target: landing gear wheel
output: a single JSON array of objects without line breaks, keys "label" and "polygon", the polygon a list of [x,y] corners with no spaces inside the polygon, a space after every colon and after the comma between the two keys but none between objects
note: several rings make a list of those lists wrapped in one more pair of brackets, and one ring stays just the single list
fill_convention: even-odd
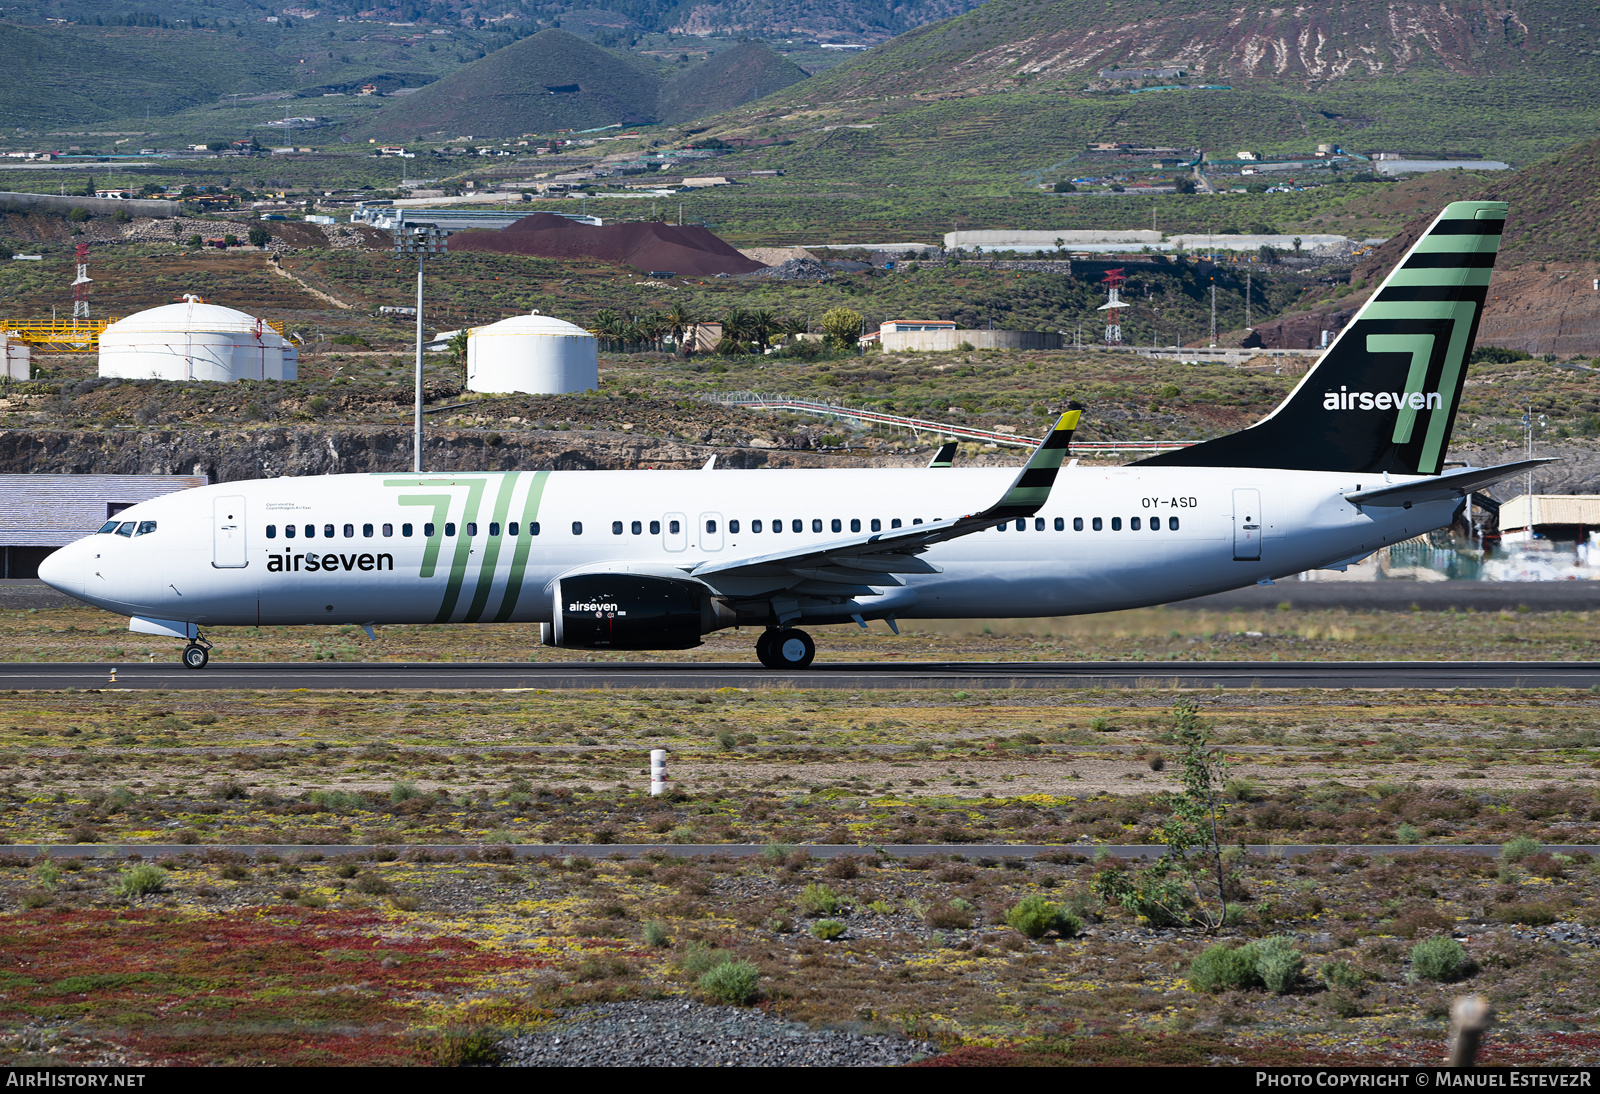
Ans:
[{"label": "landing gear wheel", "polygon": [[182,660],[185,666],[191,669],[200,669],[205,667],[209,660],[209,647],[197,643],[191,643],[184,648],[182,655]]},{"label": "landing gear wheel", "polygon": [[770,628],[763,631],[756,643],[755,651],[760,663],[769,668],[775,668],[780,667],[774,658],[773,649],[774,640],[780,632],[774,628]]},{"label": "landing gear wheel", "polygon": [[783,669],[802,669],[811,665],[815,656],[815,644],[806,632],[794,629],[777,632],[770,645],[771,667]]}]

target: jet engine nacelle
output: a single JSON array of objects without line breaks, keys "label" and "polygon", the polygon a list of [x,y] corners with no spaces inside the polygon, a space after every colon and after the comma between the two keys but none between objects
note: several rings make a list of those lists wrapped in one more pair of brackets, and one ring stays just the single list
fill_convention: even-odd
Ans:
[{"label": "jet engine nacelle", "polygon": [[701,635],[735,622],[733,612],[704,589],[685,582],[645,575],[600,573],[569,576],[556,580],[553,591],[553,622],[542,627],[543,644],[562,647],[637,650],[686,649],[701,645]]}]

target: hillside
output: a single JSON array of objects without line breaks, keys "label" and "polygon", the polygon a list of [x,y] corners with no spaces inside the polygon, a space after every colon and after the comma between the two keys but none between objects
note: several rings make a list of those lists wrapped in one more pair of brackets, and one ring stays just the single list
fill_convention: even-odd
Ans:
[{"label": "hillside", "polygon": [[621,122],[625,124],[654,120],[660,86],[654,65],[646,59],[605,49],[562,30],[548,29],[503,48],[406,97],[394,100],[373,118],[352,131],[352,136],[402,140],[468,133],[485,137],[507,137],[529,132],[550,132],[558,128],[583,129]]},{"label": "hillside", "polygon": [[808,78],[805,70],[778,55],[762,42],[746,41],[716,54],[673,78],[664,85],[658,100],[658,120],[670,123],[681,122],[720,112],[774,93]]}]

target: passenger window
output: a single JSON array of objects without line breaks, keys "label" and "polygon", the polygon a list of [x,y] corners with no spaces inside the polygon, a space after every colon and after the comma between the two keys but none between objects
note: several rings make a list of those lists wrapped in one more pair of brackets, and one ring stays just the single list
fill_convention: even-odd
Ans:
[{"label": "passenger window", "polygon": [[436,533],[436,526],[433,522],[424,523],[424,538],[433,538]]},{"label": "passenger window", "polygon": [[266,539],[273,539],[277,538],[277,526],[272,524],[266,525]]},{"label": "passenger window", "polygon": [[478,528],[476,522],[467,522],[464,526],[464,535],[468,537],[476,537]]},{"label": "passenger window", "polygon": [[891,521],[891,528],[898,528],[902,527],[902,520],[899,518],[893,518]]},{"label": "passenger window", "polygon": [[1073,530],[1080,532],[1084,530],[1084,522],[1082,517],[1075,517],[1073,520]]},{"label": "passenger window", "polygon": [[843,527],[840,518],[832,518],[830,526],[832,532],[837,533],[841,532]]},{"label": "passenger window", "polygon": [[115,532],[120,522],[117,520],[108,520],[101,528],[97,534],[107,534]]},{"label": "passenger window", "polygon": [[335,537],[335,526],[332,524],[325,524],[323,528],[323,536],[330,539]]},{"label": "passenger window", "polygon": [[382,525],[382,535],[386,538],[391,538],[394,534],[394,527],[392,523],[386,523]]},{"label": "passenger window", "polygon": [[673,520],[668,522],[668,533],[674,535],[678,534],[681,529],[680,521]]},{"label": "passenger window", "polygon": [[507,535],[514,537],[518,536],[520,527],[519,522],[510,522],[507,526]]},{"label": "passenger window", "polygon": [[401,525],[401,535],[405,538],[409,538],[413,536],[414,526],[408,522]]},{"label": "passenger window", "polygon": [[501,534],[501,525],[497,522],[491,522],[489,526],[489,535],[492,537],[499,537]]},{"label": "passenger window", "polygon": [[1103,530],[1103,525],[1102,518],[1098,517],[1092,518],[1092,529],[1095,531],[1099,531]]},{"label": "passenger window", "polygon": [[1065,522],[1064,518],[1058,517],[1054,519],[1054,530],[1059,531],[1065,531]]},{"label": "passenger window", "polygon": [[[305,538],[310,539],[315,538],[316,532],[316,526],[311,524],[304,525],[304,534]],[[331,525],[329,533],[331,536]]]},{"label": "passenger window", "polygon": [[1045,531],[1046,525],[1044,518],[1035,518],[1035,531]]},{"label": "passenger window", "polygon": [[620,536],[624,531],[624,526],[622,521],[618,520],[612,522],[612,534]]},{"label": "passenger window", "polygon": [[751,529],[753,533],[761,533],[762,529],[762,522],[759,518],[751,522]]},{"label": "passenger window", "polygon": [[1016,522],[1016,531],[1026,531],[1026,518],[1019,518]]},{"label": "passenger window", "polygon": [[912,523],[914,525],[919,525],[923,522],[922,518],[913,518]]},{"label": "passenger window", "polygon": [[531,522],[529,529],[529,534],[532,536],[540,536],[540,522]]},{"label": "passenger window", "polygon": [[881,520],[878,518],[873,518],[870,522],[870,530],[873,532],[877,532],[881,531]]},{"label": "passenger window", "polygon": [[651,535],[659,535],[661,527],[659,521],[651,521],[649,526]]},{"label": "passenger window", "polygon": [[709,534],[714,534],[717,530],[717,522],[714,520],[707,520],[705,523],[705,531]]},{"label": "passenger window", "polygon": [[1168,517],[1168,529],[1174,531],[1179,530],[1179,519],[1175,516]]},{"label": "passenger window", "polygon": [[795,533],[799,533],[803,531],[803,521],[800,519],[793,519],[791,523],[791,530]]},{"label": "passenger window", "polygon": [[284,532],[285,538],[295,538],[296,534],[296,526],[290,524],[284,526]]},{"label": "passenger window", "polygon": [[1161,521],[1159,517],[1151,517],[1149,524],[1150,530],[1157,531],[1161,529]]},{"label": "passenger window", "polygon": [[1134,517],[1130,519],[1129,525],[1130,529],[1136,531],[1141,530],[1141,518],[1137,517]]},{"label": "passenger window", "polygon": [[861,532],[861,521],[854,517],[850,522],[850,530],[853,532]]},{"label": "passenger window", "polygon": [[446,537],[453,537],[456,535],[457,527],[454,522],[446,522],[444,526],[444,533]]},{"label": "passenger window", "polygon": [[1111,520],[1111,530],[1116,531],[1120,531],[1122,527],[1122,521],[1120,517],[1113,517]]},{"label": "passenger window", "polygon": [[630,528],[631,534],[636,536],[641,535],[643,531],[643,527],[641,521],[632,521]]},{"label": "passenger window", "polygon": [[736,519],[728,521],[728,530],[730,534],[739,534],[740,530],[740,522]]},{"label": "passenger window", "polygon": [[116,530],[116,535],[127,537],[131,537],[136,526],[135,522],[122,522]]},{"label": "passenger window", "polygon": [[776,519],[771,522],[771,531],[775,534],[783,532],[784,526],[781,519]]},{"label": "passenger window", "polygon": [[571,531],[574,536],[581,536],[583,531],[583,526],[581,521],[574,521],[571,525]]},{"label": "passenger window", "polygon": [[374,537],[375,529],[373,524],[368,523],[363,525],[363,537],[368,538]]}]

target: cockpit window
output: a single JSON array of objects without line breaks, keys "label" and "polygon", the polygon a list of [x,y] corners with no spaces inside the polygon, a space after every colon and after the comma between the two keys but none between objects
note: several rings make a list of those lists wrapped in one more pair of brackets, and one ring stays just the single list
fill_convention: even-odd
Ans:
[{"label": "cockpit window", "polygon": [[140,521],[135,534],[140,536],[155,532],[157,527],[157,521]]},{"label": "cockpit window", "polygon": [[103,525],[97,534],[108,534],[116,531],[120,522],[117,520],[110,520]]},{"label": "cockpit window", "polygon": [[134,533],[136,526],[135,522],[130,521],[121,523],[116,530],[116,534],[125,537],[131,537]]}]

